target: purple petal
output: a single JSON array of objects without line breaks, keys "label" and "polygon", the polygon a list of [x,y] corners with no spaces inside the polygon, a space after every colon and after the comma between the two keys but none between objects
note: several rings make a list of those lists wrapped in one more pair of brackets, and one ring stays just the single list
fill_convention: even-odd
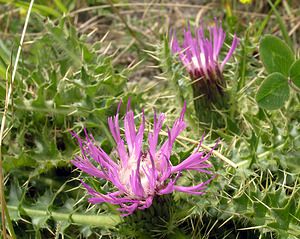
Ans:
[{"label": "purple petal", "polygon": [[184,116],[186,109],[186,103],[185,101],[184,106],[180,115],[180,118],[175,121],[171,130],[170,130],[168,139],[163,145],[160,150],[161,154],[166,156],[169,159],[171,153],[172,147],[177,137],[186,127],[186,125],[184,121]]},{"label": "purple petal", "polygon": [[89,161],[89,160],[81,158],[77,156],[76,156],[74,160],[71,160],[71,163],[76,167],[86,173],[92,176],[105,179],[108,179],[104,173],[102,172]]},{"label": "purple petal", "polygon": [[229,51],[221,64],[221,71],[223,70],[224,66],[230,58],[231,57],[239,42],[238,37],[237,39],[236,35],[234,35],[233,41]]},{"label": "purple petal", "polygon": [[200,153],[195,153],[191,155],[186,159],[184,161],[177,165],[172,167],[171,169],[171,173],[177,172],[185,170],[191,169],[194,167],[199,168],[197,167],[203,168],[207,168],[207,165],[209,164],[203,164],[203,162],[209,159],[209,155],[208,157],[203,157],[204,152],[198,152]]},{"label": "purple petal", "polygon": [[182,186],[174,185],[174,190],[181,192],[192,194],[200,194],[198,193],[202,194],[203,193],[198,191],[202,191],[206,189],[208,183],[209,184],[215,177],[214,175],[213,177],[206,181],[194,186]]},{"label": "purple petal", "polygon": [[157,145],[158,141],[159,132],[161,131],[162,126],[165,119],[165,115],[164,114],[160,114],[158,119],[157,120],[156,113],[155,111],[154,114],[154,118],[153,133],[149,133],[148,139],[149,147],[149,152],[152,157],[156,156],[155,155]]},{"label": "purple petal", "polygon": [[134,157],[137,158],[139,157],[142,152],[143,144],[143,140],[145,125],[145,120],[144,111],[142,114],[142,121],[140,125],[139,129],[134,142]]},{"label": "purple petal", "polygon": [[127,166],[128,156],[124,143],[124,142],[121,138],[120,133],[120,129],[118,121],[118,113],[114,118],[114,119],[111,117],[108,118],[108,124],[113,137],[116,143],[117,150],[121,160],[122,166],[122,167],[126,167]]}]

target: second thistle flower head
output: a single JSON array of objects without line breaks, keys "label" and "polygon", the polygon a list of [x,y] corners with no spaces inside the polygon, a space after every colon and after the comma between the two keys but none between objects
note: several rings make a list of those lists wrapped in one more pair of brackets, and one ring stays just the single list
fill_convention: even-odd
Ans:
[{"label": "second thistle flower head", "polygon": [[164,113],[158,116],[154,113],[153,127],[153,131],[148,134],[147,147],[145,151],[143,148],[143,143],[145,127],[145,121],[144,114],[142,112],[141,123],[138,129],[136,129],[133,112],[128,105],[124,120],[125,142],[121,136],[119,122],[119,117],[118,113],[113,117],[108,118],[108,124],[112,135],[116,143],[117,158],[115,159],[108,155],[102,148],[97,146],[93,137],[85,132],[86,136],[85,139],[81,139],[77,134],[73,133],[79,143],[82,154],[71,161],[77,168],[90,175],[111,182],[114,186],[112,191],[106,194],[101,193],[93,189],[88,185],[83,182],[83,185],[91,196],[89,202],[94,204],[106,202],[119,205],[124,216],[131,214],[137,209],[144,209],[150,207],[155,196],[160,195],[169,194],[175,191],[184,192],[190,194],[199,195],[203,194],[207,184],[211,181],[211,179],[194,186],[181,186],[176,184],[178,179],[183,171],[192,170],[207,174],[213,174],[206,169],[212,166],[207,161],[212,153],[197,152],[199,148],[186,159],[182,162],[175,166],[171,163],[170,158],[173,145],[178,135],[185,129],[186,125],[184,121],[185,105],[179,117],[174,123],[172,129],[168,130],[168,139],[163,143],[159,145],[159,134],[162,128],[165,117]]},{"label": "second thistle flower head", "polygon": [[192,32],[189,25],[187,30],[184,30],[184,38],[181,48],[176,37],[177,36],[172,36],[171,43],[172,52],[177,54],[191,76],[193,80],[200,78],[211,79],[216,76],[220,76],[224,67],[226,63],[230,58],[237,46],[238,42],[238,39],[235,34],[231,46],[226,56],[220,64],[219,61],[219,54],[225,40],[226,34],[222,28],[221,21],[219,23],[215,18],[215,25],[207,29],[209,33],[208,39],[205,34],[206,29],[202,26],[195,28],[194,36],[193,38]]}]

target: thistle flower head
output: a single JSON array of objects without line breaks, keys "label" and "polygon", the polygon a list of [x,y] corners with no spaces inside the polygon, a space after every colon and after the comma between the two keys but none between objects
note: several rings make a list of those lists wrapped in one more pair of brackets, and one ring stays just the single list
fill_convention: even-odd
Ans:
[{"label": "thistle flower head", "polygon": [[184,115],[186,107],[185,105],[179,117],[174,123],[172,129],[168,130],[168,139],[163,143],[159,145],[159,135],[165,119],[164,113],[157,116],[154,112],[153,131],[148,134],[147,149],[143,150],[143,145],[145,126],[145,119],[143,112],[138,130],[134,122],[134,114],[128,105],[124,120],[125,142],[121,136],[119,122],[119,114],[108,118],[108,124],[112,135],[116,143],[116,149],[117,159],[113,158],[106,153],[101,147],[97,146],[95,141],[92,135],[88,135],[85,130],[85,139],[81,139],[77,134],[73,133],[74,137],[76,137],[80,146],[82,154],[71,161],[77,168],[86,173],[97,178],[109,181],[114,185],[112,192],[105,194],[98,192],[82,181],[83,185],[91,196],[89,202],[95,204],[105,202],[120,205],[119,210],[123,212],[123,216],[131,214],[137,209],[144,209],[150,207],[155,196],[160,195],[169,194],[176,191],[197,195],[203,194],[207,184],[211,181],[211,179],[194,186],[181,186],[176,184],[177,180],[181,175],[181,172],[185,170],[194,170],[202,173],[213,174],[206,169],[212,166],[206,162],[212,153],[197,152],[199,148],[186,159],[182,162],[175,166],[171,163],[170,159],[172,148],[177,136],[185,129]]},{"label": "thistle flower head", "polygon": [[189,25],[187,30],[184,30],[184,38],[181,48],[175,35],[171,39],[171,44],[172,52],[177,54],[189,73],[193,80],[194,79],[202,78],[211,79],[213,76],[221,74],[225,64],[230,58],[238,44],[238,38],[234,35],[233,41],[231,46],[226,56],[220,64],[218,59],[220,51],[223,45],[225,40],[226,34],[222,28],[221,21],[219,22],[215,18],[215,25],[207,29],[209,33],[208,39],[205,35],[205,30],[203,26],[198,27],[195,28],[194,37],[192,36],[192,32]]}]

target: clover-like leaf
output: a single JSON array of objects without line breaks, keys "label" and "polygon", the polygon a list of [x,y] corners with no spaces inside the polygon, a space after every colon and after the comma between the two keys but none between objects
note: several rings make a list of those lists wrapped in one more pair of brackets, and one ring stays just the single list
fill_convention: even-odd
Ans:
[{"label": "clover-like leaf", "polygon": [[289,74],[290,78],[295,85],[299,88],[300,88],[300,59],[299,59],[295,61],[292,65],[289,71]]},{"label": "clover-like leaf", "polygon": [[289,70],[295,59],[293,52],[287,44],[283,41],[277,37],[270,35],[265,35],[261,40],[259,49],[260,57],[266,69],[269,73],[278,72],[284,75],[284,76],[288,76],[289,74]]},{"label": "clover-like leaf", "polygon": [[270,110],[275,110],[281,108],[289,97],[289,88],[288,81],[286,77],[279,73],[273,73],[266,78],[261,85],[257,93],[256,97],[256,101],[257,101],[259,106],[262,108]]}]

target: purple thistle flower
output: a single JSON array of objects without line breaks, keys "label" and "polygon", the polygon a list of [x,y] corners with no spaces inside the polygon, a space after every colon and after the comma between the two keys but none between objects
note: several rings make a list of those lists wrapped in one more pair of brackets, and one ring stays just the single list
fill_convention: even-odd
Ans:
[{"label": "purple thistle flower", "polygon": [[229,105],[229,98],[226,89],[226,82],[222,74],[223,68],[232,55],[239,41],[235,34],[233,38],[232,44],[227,54],[221,63],[219,63],[219,54],[224,43],[226,35],[221,26],[221,21],[219,22],[215,18],[215,25],[207,29],[209,37],[206,37],[205,33],[206,29],[202,26],[195,29],[194,38],[189,25],[187,30],[184,30],[184,39],[181,47],[175,36],[172,36],[171,41],[171,46],[173,54],[177,54],[187,70],[192,80],[192,84],[194,100],[194,107],[200,123],[215,127],[224,127],[225,123],[219,112],[228,109]]},{"label": "purple thistle flower", "polygon": [[[85,131],[85,139],[81,139],[77,134],[72,132],[73,136],[77,138],[82,154],[71,161],[78,169],[92,176],[109,181],[115,186],[115,191],[105,194],[96,191],[84,182],[81,182],[91,196],[89,202],[95,204],[105,202],[121,206],[118,210],[123,212],[122,216],[126,216],[131,214],[137,209],[144,209],[150,207],[155,196],[167,194],[177,191],[195,195],[202,195],[207,185],[214,177],[206,181],[194,186],[181,186],[176,184],[177,180],[181,175],[181,172],[185,170],[193,170],[203,173],[212,175],[212,172],[206,169],[212,166],[206,161],[210,158],[211,153],[198,152],[202,139],[197,150],[192,153],[187,159],[175,166],[172,165],[170,158],[173,145],[178,135],[185,129],[184,115],[186,108],[185,104],[179,118],[175,121],[171,130],[168,130],[168,138],[163,144],[159,145],[158,137],[165,119],[165,115],[161,113],[158,117],[154,112],[153,131],[148,134],[148,146],[147,150],[143,150],[143,142],[145,127],[145,122],[144,111],[142,115],[141,123],[137,131],[134,121],[134,114],[130,107],[130,102],[128,102],[127,111],[124,118],[124,123],[126,146],[120,132],[119,119],[119,105],[117,114],[113,117],[108,117],[108,124],[113,137],[116,143],[116,151],[118,155],[118,159],[114,160],[108,155],[100,147],[96,146],[94,138]],[[97,168],[94,163],[99,165]]]},{"label": "purple thistle flower", "polygon": [[219,77],[222,72],[225,64],[229,60],[237,46],[238,42],[238,39],[235,34],[231,46],[226,56],[220,65],[218,57],[225,40],[226,34],[221,26],[221,20],[219,24],[216,18],[215,21],[215,25],[208,28],[209,34],[209,39],[205,35],[205,30],[202,26],[195,29],[195,37],[192,36],[191,30],[189,25],[187,30],[184,30],[184,39],[181,48],[179,45],[178,41],[174,35],[171,40],[171,44],[172,52],[177,54],[189,73],[193,80],[194,79],[203,78],[208,79],[215,78],[216,74]]}]

